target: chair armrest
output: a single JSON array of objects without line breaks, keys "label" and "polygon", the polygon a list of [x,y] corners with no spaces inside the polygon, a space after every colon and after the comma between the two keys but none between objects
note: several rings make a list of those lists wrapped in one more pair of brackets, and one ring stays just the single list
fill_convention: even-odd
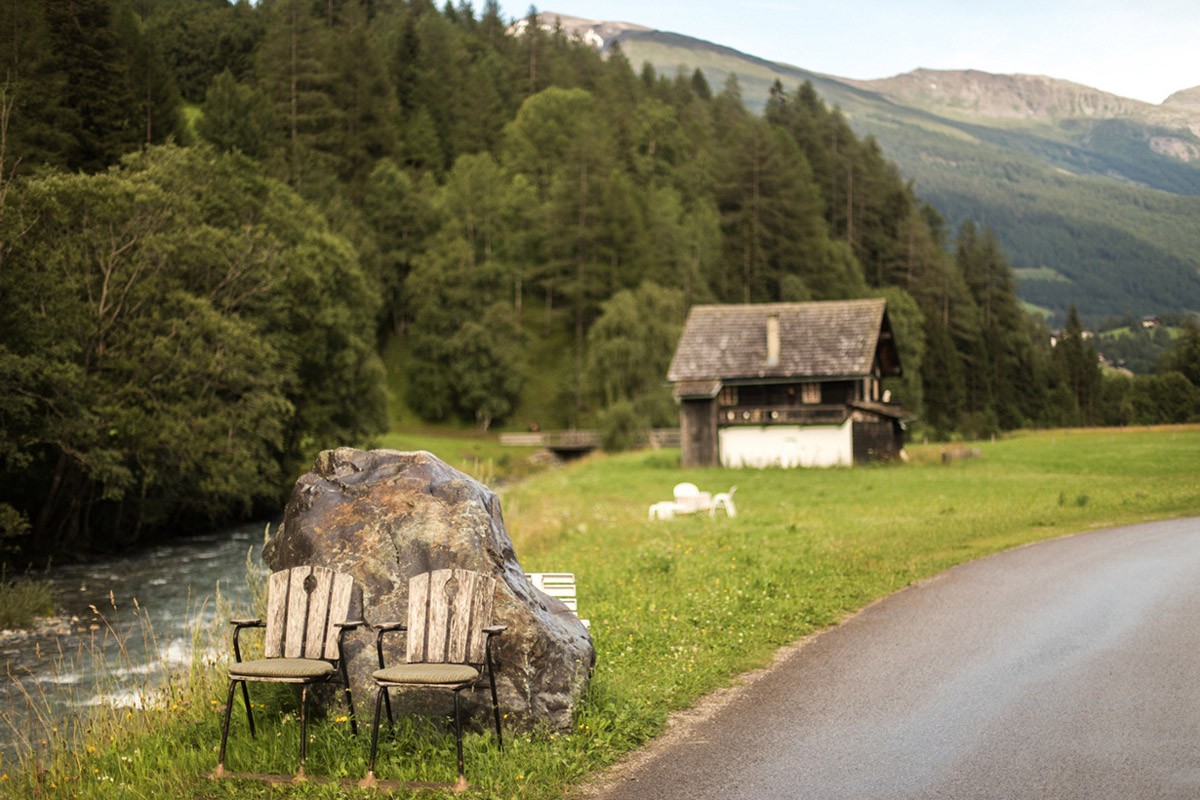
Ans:
[{"label": "chair armrest", "polygon": [[485,658],[490,680],[494,683],[495,667],[493,657],[493,638],[496,636],[505,632],[508,626],[504,625],[496,625],[483,628],[483,630],[486,635],[485,646]]},{"label": "chair armrest", "polygon": [[236,662],[241,663],[241,659],[239,638],[241,631],[245,628],[266,628],[266,623],[261,619],[236,619],[229,622],[234,626],[233,637],[233,647]]},{"label": "chair armrest", "polygon": [[394,631],[403,631],[407,629],[405,622],[400,622],[396,621],[373,626],[382,634],[382,633]]},{"label": "chair armrest", "polygon": [[385,662],[383,652],[383,639],[385,634],[393,632],[402,632],[407,631],[407,626],[405,622],[393,622],[385,623],[375,626],[377,630],[376,645],[378,665],[380,669],[385,668]]}]

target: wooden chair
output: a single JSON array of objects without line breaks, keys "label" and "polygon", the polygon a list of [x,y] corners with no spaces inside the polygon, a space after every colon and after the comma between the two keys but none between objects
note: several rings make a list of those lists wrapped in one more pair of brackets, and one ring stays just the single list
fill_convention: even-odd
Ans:
[{"label": "wooden chair", "polygon": [[[224,777],[226,748],[235,689],[240,683],[251,735],[256,735],[247,682],[281,682],[301,685],[300,724],[300,748],[297,778],[304,777],[307,736],[307,703],[309,686],[336,681],[343,684],[352,734],[358,733],[345,661],[342,657],[345,633],[362,625],[362,620],[348,620],[353,591],[353,578],[325,567],[305,566],[275,572],[270,576],[268,586],[267,619],[234,619],[233,645],[235,661],[229,668],[230,682],[224,716],[218,762],[214,777]],[[264,658],[242,662],[238,636],[244,628],[265,628]]]},{"label": "wooden chair", "polygon": [[[573,573],[527,573],[526,576],[534,587],[548,595],[557,598],[566,605],[568,609],[578,617],[577,592],[575,577]],[[579,618],[585,628],[590,628],[590,620]]]},{"label": "wooden chair", "polygon": [[[389,689],[398,687],[443,689],[453,691],[458,775],[456,790],[466,789],[459,701],[459,691],[480,683],[484,668],[491,693],[497,740],[503,745],[492,655],[492,638],[506,630],[506,626],[491,626],[491,618],[496,579],[483,574],[461,569],[442,569],[412,577],[409,583],[407,623],[394,622],[379,626],[377,638],[378,669],[372,676],[378,687],[368,770],[364,785],[373,785],[381,709],[386,704],[389,724],[393,723]],[[386,667],[382,641],[387,633],[404,630],[408,635],[404,663]]]}]

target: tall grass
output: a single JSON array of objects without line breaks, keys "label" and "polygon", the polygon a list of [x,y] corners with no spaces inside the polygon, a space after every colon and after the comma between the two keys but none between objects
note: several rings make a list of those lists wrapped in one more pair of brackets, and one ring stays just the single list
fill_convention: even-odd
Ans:
[{"label": "tall grass", "polygon": [[[826,470],[681,470],[676,450],[593,457],[560,470],[542,472],[502,492],[506,520],[524,569],[576,573],[581,614],[589,618],[598,656],[593,683],[570,732],[509,732],[503,754],[487,733],[467,737],[467,767],[474,797],[560,798],[581,780],[660,733],[670,714],[768,661],[778,647],[841,620],[871,601],[952,565],[1016,545],[1093,528],[1200,512],[1200,427],[1032,433],[980,445],[981,457],[941,465],[938,447],[915,447],[908,465]],[[256,781],[207,780],[216,760],[223,678],[219,669],[202,662],[181,675],[164,702],[138,713],[117,712],[7,771],[0,790],[14,797],[319,798],[373,796],[351,786],[365,772],[366,738],[352,738],[338,716],[310,728],[308,774],[336,780],[276,787]],[[238,704],[231,733],[230,769],[289,774],[295,769],[298,728],[294,696],[284,691],[253,693],[261,733],[251,740]],[[381,745],[379,777],[399,781],[454,781],[453,736],[407,722]],[[737,518],[696,516],[648,521],[647,505],[670,497],[673,484],[687,480],[715,492],[737,484]]]},{"label": "tall grass", "polygon": [[51,615],[54,610],[52,587],[49,580],[28,575],[10,579],[6,572],[0,571],[0,630],[6,630],[24,628],[32,624],[37,618]]}]

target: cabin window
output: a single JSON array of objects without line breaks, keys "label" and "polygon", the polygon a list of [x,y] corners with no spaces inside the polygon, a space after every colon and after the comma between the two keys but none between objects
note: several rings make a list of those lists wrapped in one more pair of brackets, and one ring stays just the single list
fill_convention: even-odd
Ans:
[{"label": "cabin window", "polygon": [[819,383],[803,383],[801,387],[802,402],[806,404],[819,404],[821,401],[821,388]]}]

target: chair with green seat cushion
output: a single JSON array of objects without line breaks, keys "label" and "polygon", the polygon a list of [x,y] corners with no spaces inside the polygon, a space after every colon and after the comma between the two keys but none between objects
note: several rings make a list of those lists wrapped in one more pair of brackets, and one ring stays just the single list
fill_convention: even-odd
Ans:
[{"label": "chair with green seat cushion", "polygon": [[[344,687],[352,733],[358,733],[353,704],[343,653],[345,633],[363,624],[361,620],[347,620],[355,595],[353,578],[325,567],[305,566],[275,572],[268,580],[267,620],[234,620],[233,646],[235,659],[228,669],[230,682],[224,716],[218,762],[214,777],[224,777],[226,748],[235,689],[240,683],[251,735],[255,735],[255,725],[247,686],[247,682],[274,682],[295,684],[301,687],[300,720],[300,751],[297,777],[303,777],[306,757],[308,688],[312,685],[339,681]],[[242,661],[239,638],[243,628],[265,628],[263,658]]]},{"label": "chair with green seat cushion", "polygon": [[[433,688],[453,691],[458,775],[457,791],[466,788],[459,700],[460,690],[478,685],[485,675],[490,688],[497,739],[503,745],[492,655],[492,638],[506,630],[506,626],[491,626],[491,618],[496,579],[481,573],[456,569],[442,569],[412,577],[409,582],[407,622],[381,625],[377,636],[378,669],[371,675],[378,687],[366,784],[373,784],[381,710],[386,705],[389,723],[393,723],[389,689],[394,688]],[[397,631],[407,632],[405,662],[390,666],[385,665],[383,645],[385,635]]]}]

